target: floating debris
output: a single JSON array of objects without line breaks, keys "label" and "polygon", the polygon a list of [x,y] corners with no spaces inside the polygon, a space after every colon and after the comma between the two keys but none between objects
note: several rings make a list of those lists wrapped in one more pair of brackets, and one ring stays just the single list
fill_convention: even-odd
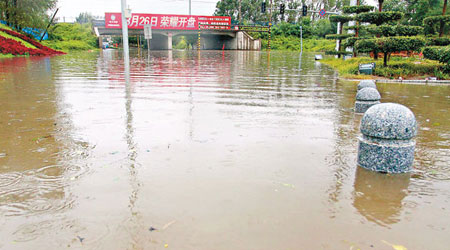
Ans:
[{"label": "floating debris", "polygon": [[79,236],[76,237],[79,239],[80,243],[82,243],[83,242],[85,238],[83,238]]}]

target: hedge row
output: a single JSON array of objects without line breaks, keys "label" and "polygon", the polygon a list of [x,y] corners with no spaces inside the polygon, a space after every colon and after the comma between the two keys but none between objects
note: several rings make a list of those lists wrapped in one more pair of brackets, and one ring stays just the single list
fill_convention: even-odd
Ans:
[{"label": "hedge row", "polygon": [[423,54],[425,58],[438,61],[442,63],[450,64],[450,46],[445,46],[447,47],[428,47],[423,50]]},{"label": "hedge row", "polygon": [[387,53],[403,51],[420,51],[420,49],[426,45],[426,40],[421,37],[382,37],[384,38],[369,39],[365,39],[356,41],[354,46],[356,51],[366,53],[375,51],[376,52],[380,52]]},{"label": "hedge row", "polygon": [[450,38],[446,37],[437,37],[435,38],[428,38],[427,41],[427,45],[430,46],[445,46],[450,45]]},{"label": "hedge row", "polygon": [[372,11],[375,7],[373,6],[361,5],[359,6],[344,6],[343,9],[343,13],[347,14],[351,14],[355,13],[357,14]]},{"label": "hedge row", "polygon": [[423,20],[423,24],[427,26],[433,26],[433,25],[441,22],[442,20],[445,23],[450,23],[450,15],[442,15],[440,16],[431,16],[424,19]]},{"label": "hedge row", "polygon": [[354,52],[344,51],[326,51],[325,54],[328,55],[352,55],[353,53]]},{"label": "hedge row", "polygon": [[344,48],[347,47],[353,47],[356,41],[363,39],[365,38],[357,37],[350,37],[345,40],[344,41],[342,44]]},{"label": "hedge row", "polygon": [[339,22],[344,23],[354,20],[354,17],[350,16],[331,15],[329,18],[330,21],[333,22]]},{"label": "hedge row", "polygon": [[380,25],[386,22],[391,21],[398,20],[402,18],[404,13],[392,11],[387,11],[385,12],[374,12],[362,13],[358,14],[355,18],[355,20],[362,22],[370,23],[378,25]]},{"label": "hedge row", "polygon": [[374,35],[387,36],[415,36],[423,33],[424,28],[420,26],[398,25],[384,25],[376,26],[373,25],[369,26],[364,26],[363,29]]},{"label": "hedge row", "polygon": [[328,34],[330,35],[326,35],[326,39],[343,40],[354,36],[354,34]]}]

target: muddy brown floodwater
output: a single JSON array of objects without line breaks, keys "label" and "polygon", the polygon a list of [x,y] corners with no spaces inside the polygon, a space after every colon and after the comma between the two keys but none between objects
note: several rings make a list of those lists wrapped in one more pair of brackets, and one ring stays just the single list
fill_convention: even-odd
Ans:
[{"label": "muddy brown floodwater", "polygon": [[0,249],[153,249],[234,250],[263,249],[394,249],[395,245],[415,250],[450,249],[450,86],[436,85],[378,84],[383,102],[397,102],[408,106],[416,115],[419,127],[413,173],[400,175],[376,174],[357,167],[356,161],[360,116],[353,113],[356,83],[339,80],[335,71],[315,61],[312,54],[305,54],[300,62],[298,53],[267,52],[175,51],[152,52],[151,56],[132,51],[130,78],[125,75],[121,55],[115,50],[74,54],[49,58],[17,58],[0,60]]}]

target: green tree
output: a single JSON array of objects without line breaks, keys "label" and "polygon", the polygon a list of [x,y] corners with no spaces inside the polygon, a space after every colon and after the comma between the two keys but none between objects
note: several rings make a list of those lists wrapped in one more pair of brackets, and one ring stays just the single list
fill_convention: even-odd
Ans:
[{"label": "green tree", "polygon": [[92,14],[87,12],[83,12],[78,15],[78,17],[76,17],[76,22],[81,24],[90,23],[95,19],[93,15]]},{"label": "green tree", "polygon": [[400,22],[403,24],[421,26],[424,18],[428,16],[432,16],[440,14],[441,8],[441,0],[386,0],[385,4],[383,5],[384,11],[396,11],[401,12],[405,15]]},{"label": "green tree", "polygon": [[50,18],[48,14],[49,10],[54,9],[56,4],[57,0],[0,0],[0,18],[8,23],[8,25],[18,30],[20,30],[25,27],[40,28],[45,28]]}]

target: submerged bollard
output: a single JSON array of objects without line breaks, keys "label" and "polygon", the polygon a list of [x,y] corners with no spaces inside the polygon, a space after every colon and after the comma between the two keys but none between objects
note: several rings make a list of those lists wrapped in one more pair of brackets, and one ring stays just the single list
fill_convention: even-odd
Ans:
[{"label": "submerged bollard", "polygon": [[376,81],[370,80],[361,80],[357,87],[357,89],[358,91],[364,88],[368,88],[367,87],[371,88],[375,88],[375,89],[377,88],[375,82]]},{"label": "submerged bollard", "polygon": [[415,142],[414,138],[417,133],[417,123],[414,115],[412,111],[403,105],[392,103],[385,103],[371,106],[365,113],[361,121],[360,128],[362,135],[359,139],[358,158],[358,163],[360,166],[373,171],[388,173],[403,173],[411,171],[414,158]]},{"label": "submerged bollard", "polygon": [[376,104],[379,104],[380,102],[381,97],[379,93],[376,88],[367,87],[358,91],[356,95],[355,110],[356,113],[362,113],[366,112],[367,109]]}]

